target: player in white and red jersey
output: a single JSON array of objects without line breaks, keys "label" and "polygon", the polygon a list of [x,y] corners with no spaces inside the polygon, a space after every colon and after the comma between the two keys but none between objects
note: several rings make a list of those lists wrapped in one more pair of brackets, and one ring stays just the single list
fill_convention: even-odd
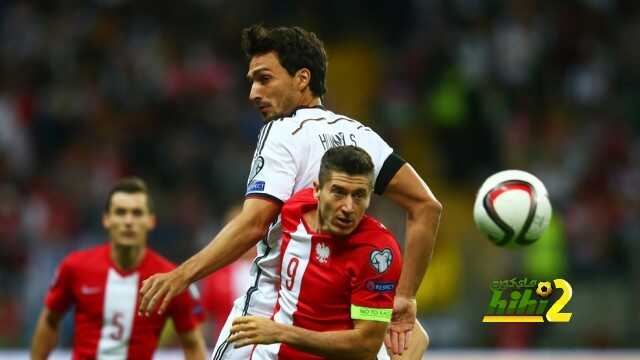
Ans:
[{"label": "player in white and red jersey", "polygon": [[[243,48],[250,61],[247,76],[251,83],[250,99],[267,121],[260,133],[247,186],[246,198],[241,213],[235,218],[202,250],[170,273],[156,275],[145,281],[141,290],[140,312],[163,311],[172,297],[195,281],[235,260],[256,243],[258,255],[252,270],[253,282],[247,293],[237,300],[214,350],[213,359],[247,359],[246,348],[238,349],[228,346],[227,337],[233,318],[249,314],[269,317],[276,302],[281,229],[278,217],[282,204],[297,191],[310,186],[317,175],[321,156],[329,148],[345,145],[358,145],[370,154],[374,162],[375,192],[390,199],[407,211],[405,259],[394,305],[394,313],[386,343],[396,355],[407,349],[408,339],[417,324],[415,296],[431,257],[442,207],[424,182],[411,166],[394,153],[392,148],[372,130],[351,118],[331,112],[323,107],[321,98],[325,92],[326,55],[322,43],[314,34],[297,27],[266,28],[256,25],[243,30]],[[414,336],[415,342],[406,358],[420,358],[429,341],[425,336]]]},{"label": "player in white and red jersey", "polygon": [[110,236],[109,243],[69,254],[60,264],[45,300],[45,307],[38,321],[32,344],[32,359],[46,359],[57,342],[60,321],[67,310],[75,307],[75,326],[73,352],[73,359],[151,359],[157,345],[159,336],[168,318],[172,319],[182,344],[187,359],[203,359],[205,355],[204,339],[197,328],[203,317],[202,306],[190,291],[181,292],[172,300],[166,313],[147,317],[136,315],[139,288],[142,281],[153,274],[172,270],[175,266],[158,254],[146,247],[147,234],[156,224],[144,182],[136,177],[120,181],[111,191],[103,219],[103,224]]},{"label": "player in white and red jersey", "polygon": [[329,149],[322,158],[319,182],[314,182],[314,189],[305,189],[297,193],[284,204],[281,214],[283,233],[280,289],[276,308],[271,321],[261,317],[243,317],[235,319],[230,340],[234,345],[263,344],[253,348],[252,359],[330,359],[334,358],[373,359],[381,345],[387,325],[391,318],[395,290],[401,271],[400,251],[394,237],[381,223],[365,214],[373,188],[373,165],[369,156],[364,150],[351,146]]}]

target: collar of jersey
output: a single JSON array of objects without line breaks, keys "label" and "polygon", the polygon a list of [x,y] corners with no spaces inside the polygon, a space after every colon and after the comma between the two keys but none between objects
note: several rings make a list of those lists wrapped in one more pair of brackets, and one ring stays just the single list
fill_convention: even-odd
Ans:
[{"label": "collar of jersey", "polygon": [[112,268],[122,276],[126,276],[138,271],[147,261],[149,257],[149,249],[145,247],[143,258],[137,266],[129,270],[125,271],[119,268],[115,262],[111,257],[111,249],[108,243],[106,246],[107,257],[109,262],[110,267]]},{"label": "collar of jersey", "polygon": [[332,234],[319,232],[314,231],[304,218],[304,214],[305,214],[315,208],[317,208],[318,202],[306,204],[301,208],[301,215],[300,217],[303,225],[308,234],[313,235],[311,236],[327,239],[332,239],[334,238]]},{"label": "collar of jersey", "polygon": [[323,105],[317,105],[315,106],[300,106],[295,108],[287,117],[291,117],[295,116],[296,112],[299,110],[307,110],[307,109],[311,110],[315,109],[326,110],[325,106]]}]

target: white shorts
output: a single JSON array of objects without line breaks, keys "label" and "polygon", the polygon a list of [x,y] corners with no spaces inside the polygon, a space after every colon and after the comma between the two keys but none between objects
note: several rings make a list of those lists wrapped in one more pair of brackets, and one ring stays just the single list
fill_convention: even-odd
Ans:
[{"label": "white shorts", "polygon": [[236,348],[231,344],[226,341],[229,336],[232,323],[234,319],[243,315],[243,308],[235,304],[235,302],[219,335],[210,360],[245,360],[250,359],[253,346],[245,346],[240,348]]},{"label": "white shorts", "polygon": [[[229,337],[233,320],[238,317],[242,316],[243,310],[243,306],[234,304],[234,305],[220,333],[212,354],[209,360],[246,360],[251,359],[251,357],[254,346],[245,346],[240,348],[236,348],[227,342],[227,338]],[[390,360],[389,356],[383,343],[376,358],[378,360]]]}]

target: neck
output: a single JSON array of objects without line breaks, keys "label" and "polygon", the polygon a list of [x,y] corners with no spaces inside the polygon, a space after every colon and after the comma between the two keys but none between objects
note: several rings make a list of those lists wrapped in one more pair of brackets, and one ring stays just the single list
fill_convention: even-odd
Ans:
[{"label": "neck", "polygon": [[322,105],[322,101],[320,97],[317,97],[314,95],[309,91],[306,91],[302,96],[299,102],[297,107],[311,107],[318,106]]},{"label": "neck", "polygon": [[321,220],[319,215],[319,211],[316,209],[314,209],[304,214],[303,216],[307,224],[311,229],[313,231],[317,233],[320,231],[320,226]]},{"label": "neck", "polygon": [[145,246],[130,246],[116,245],[112,241],[110,254],[111,258],[115,264],[120,270],[127,271],[133,269],[139,265],[143,258],[145,253]]}]

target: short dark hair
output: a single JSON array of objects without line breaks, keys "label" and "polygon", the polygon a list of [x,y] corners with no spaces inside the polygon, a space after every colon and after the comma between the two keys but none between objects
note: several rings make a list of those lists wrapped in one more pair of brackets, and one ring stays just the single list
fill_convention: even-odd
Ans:
[{"label": "short dark hair", "polygon": [[298,27],[275,27],[271,28],[256,24],[242,30],[241,41],[242,49],[249,60],[256,55],[262,55],[272,51],[276,52],[280,63],[292,77],[300,68],[307,68],[311,71],[310,89],[315,96],[320,97],[326,93],[325,81],[327,64],[327,58],[323,43],[315,34]]},{"label": "short dark hair", "polygon": [[370,155],[364,150],[358,147],[349,145],[350,146],[340,146],[332,148],[325,152],[321,160],[319,175],[319,184],[321,188],[328,180],[332,172],[336,171],[345,173],[351,176],[370,176],[372,181],[371,186],[373,186],[373,180],[374,166]]},{"label": "short dark hair", "polygon": [[110,191],[107,200],[105,207],[105,213],[108,213],[110,211],[111,201],[114,194],[120,192],[128,193],[129,194],[142,193],[147,195],[147,205],[149,212],[153,213],[154,211],[153,203],[146,184],[145,181],[138,177],[128,177],[120,180],[116,184]]}]

